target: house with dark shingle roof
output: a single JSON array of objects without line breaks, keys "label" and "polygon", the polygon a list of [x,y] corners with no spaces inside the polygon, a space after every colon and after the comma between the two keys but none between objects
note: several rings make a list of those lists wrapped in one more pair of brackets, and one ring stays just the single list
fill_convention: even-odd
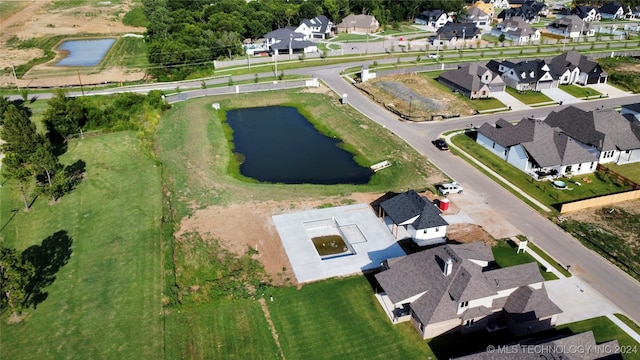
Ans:
[{"label": "house with dark shingle roof", "polygon": [[618,19],[623,19],[625,15],[624,6],[620,2],[616,1],[611,1],[613,2],[608,2],[602,5],[599,9],[600,14],[603,19],[615,20]]},{"label": "house with dark shingle roof", "polygon": [[473,5],[467,8],[467,13],[463,20],[464,23],[470,23],[474,24],[477,28],[486,30],[490,28],[493,15],[493,6],[489,4],[485,4],[480,0]]},{"label": "house with dark shingle roof", "polygon": [[570,360],[605,360],[619,360],[623,359],[620,353],[620,347],[617,340],[613,340],[599,344],[596,341],[592,331],[585,332],[551,339],[539,340],[532,338],[526,339],[521,342],[508,345],[504,348],[512,351],[497,352],[493,349],[451,359],[454,360],[511,360],[515,358],[523,360],[559,359]]},{"label": "house with dark shingle roof", "polygon": [[449,46],[464,45],[468,43],[475,43],[480,39],[481,33],[479,28],[473,23],[456,23],[448,22],[442,27],[438,29],[432,39],[432,44],[437,45],[445,45]]},{"label": "house with dark shingle roof", "polygon": [[576,51],[568,51],[552,58],[549,62],[549,66],[552,72],[557,75],[559,84],[578,84],[583,85],[605,83],[607,82],[608,75],[592,57],[583,55]]},{"label": "house with dark shingle roof", "polygon": [[317,45],[313,42],[306,39],[304,34],[295,31],[296,29],[292,27],[286,27],[271,31],[264,35],[265,45],[270,49],[270,53],[277,55],[285,54],[304,53],[317,52],[318,50]]},{"label": "house with dark shingle roof", "polygon": [[512,41],[519,45],[532,43],[540,40],[541,35],[539,29],[534,28],[521,17],[515,16],[498,24],[492,29],[490,34],[497,37],[504,34],[506,40]]},{"label": "house with dark shingle roof", "polygon": [[593,6],[585,5],[580,5],[570,9],[566,8],[562,9],[557,15],[558,18],[563,18],[568,16],[575,15],[581,19],[588,22],[599,21],[601,20],[601,15],[597,8]]},{"label": "house with dark shingle roof", "polygon": [[640,103],[635,103],[631,104],[623,105],[620,112],[626,118],[630,121],[632,122],[636,122],[640,124]]},{"label": "house with dark shingle roof", "polygon": [[300,24],[294,32],[305,34],[305,40],[312,39],[326,39],[331,36],[331,32],[333,28],[333,23],[324,15],[319,15],[311,19],[303,19]]},{"label": "house with dark shingle roof", "polygon": [[448,22],[454,22],[451,16],[441,10],[428,10],[420,13],[415,19],[415,23],[421,25],[427,26],[429,30],[434,31],[440,28]]},{"label": "house with dark shingle roof", "polygon": [[578,38],[586,36],[595,36],[595,29],[592,29],[589,22],[582,19],[576,15],[570,15],[565,17],[557,19],[546,26],[546,30],[550,33],[568,38]]},{"label": "house with dark shingle roof", "polygon": [[447,221],[442,218],[440,210],[430,201],[421,196],[413,190],[409,190],[384,201],[380,204],[381,216],[383,219],[388,217],[392,224],[392,231],[397,240],[400,233],[407,233],[417,245],[422,246],[444,243],[446,234]]},{"label": "house with dark shingle roof", "polygon": [[542,277],[536,263],[531,263],[497,269],[489,266],[494,259],[490,247],[481,242],[461,244],[447,244],[402,257],[389,259],[383,263],[384,270],[374,276],[381,288],[376,295],[393,324],[410,320],[424,340],[444,334],[456,332],[464,333],[488,329],[496,330],[507,326],[517,333],[523,326],[535,333],[555,326],[556,316],[562,311],[546,295]]},{"label": "house with dark shingle roof", "polygon": [[538,59],[534,60],[527,60],[516,63],[509,61],[503,61],[500,66],[500,70],[502,73],[502,78],[506,85],[514,88],[520,91],[534,90],[535,91],[557,87],[557,76],[551,70],[545,60]]},{"label": "house with dark shingle roof", "polygon": [[546,122],[536,119],[524,118],[514,125],[502,119],[497,120],[495,126],[485,123],[478,129],[476,142],[492,152],[497,156],[524,172],[536,178],[542,174],[555,173],[561,175],[569,173],[576,174],[592,173],[596,170],[598,157],[594,154],[589,152],[589,149],[579,142],[574,140],[562,132],[549,126]]},{"label": "house with dark shingle roof", "polygon": [[491,92],[505,91],[505,83],[499,75],[485,66],[477,63],[469,63],[461,66],[457,69],[444,72],[438,77],[438,81],[443,84],[471,99],[486,98],[491,97]]},{"label": "house with dark shingle roof", "polygon": [[545,121],[549,126],[557,128],[587,149],[597,157],[599,163],[610,163],[623,164],[635,162],[640,162],[640,125],[629,121],[623,115],[612,109],[587,111],[571,106],[559,111],[553,111],[546,117]]},{"label": "house with dark shingle roof", "polygon": [[524,19],[527,23],[536,23],[540,21],[540,14],[548,9],[545,3],[533,0],[529,0],[524,2],[521,6],[506,9],[499,13],[497,17],[500,21],[508,20],[514,17],[520,17]]}]

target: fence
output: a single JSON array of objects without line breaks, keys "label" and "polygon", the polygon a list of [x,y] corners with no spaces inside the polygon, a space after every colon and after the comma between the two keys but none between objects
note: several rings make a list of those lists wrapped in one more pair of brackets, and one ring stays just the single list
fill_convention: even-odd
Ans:
[{"label": "fence", "polygon": [[565,213],[584,209],[594,207],[600,207],[609,205],[620,202],[633,200],[640,199],[640,190],[635,190],[622,193],[615,194],[597,197],[595,198],[589,199],[566,203],[562,204],[560,209],[560,213]]}]

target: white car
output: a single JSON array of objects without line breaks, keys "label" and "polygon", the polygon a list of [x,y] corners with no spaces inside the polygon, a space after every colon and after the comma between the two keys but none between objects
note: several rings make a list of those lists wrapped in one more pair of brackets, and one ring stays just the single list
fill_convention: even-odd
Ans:
[{"label": "white car", "polygon": [[456,182],[452,182],[450,183],[444,183],[437,186],[439,192],[443,195],[448,195],[452,193],[457,193],[459,194],[463,192],[463,187],[459,184]]},{"label": "white car", "polygon": [[437,54],[430,54],[429,53],[428,58],[433,59],[438,59],[439,57],[439,55]]}]

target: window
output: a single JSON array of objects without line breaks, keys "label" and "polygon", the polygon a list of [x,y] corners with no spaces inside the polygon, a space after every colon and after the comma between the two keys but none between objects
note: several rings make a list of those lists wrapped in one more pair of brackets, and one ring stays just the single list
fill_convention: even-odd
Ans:
[{"label": "window", "polygon": [[594,167],[595,165],[595,162],[592,162],[590,167],[591,171]]},{"label": "window", "polygon": [[465,301],[460,303],[460,308],[463,308],[468,307],[468,301]]},{"label": "window", "polygon": [[466,321],[465,324],[466,327],[470,327],[473,326],[474,322],[474,319],[470,319]]},{"label": "window", "polygon": [[492,143],[492,148],[496,149],[495,148],[495,142]]},{"label": "window", "polygon": [[577,171],[580,171],[581,169],[582,164],[580,164],[582,163],[578,164]]}]

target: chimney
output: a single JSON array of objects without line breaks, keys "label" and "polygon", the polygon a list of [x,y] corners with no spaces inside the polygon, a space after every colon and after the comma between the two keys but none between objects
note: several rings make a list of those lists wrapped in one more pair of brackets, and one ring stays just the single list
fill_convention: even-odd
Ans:
[{"label": "chimney", "polygon": [[444,266],[444,275],[447,276],[451,274],[452,270],[453,263],[451,258],[448,258],[445,263]]}]

